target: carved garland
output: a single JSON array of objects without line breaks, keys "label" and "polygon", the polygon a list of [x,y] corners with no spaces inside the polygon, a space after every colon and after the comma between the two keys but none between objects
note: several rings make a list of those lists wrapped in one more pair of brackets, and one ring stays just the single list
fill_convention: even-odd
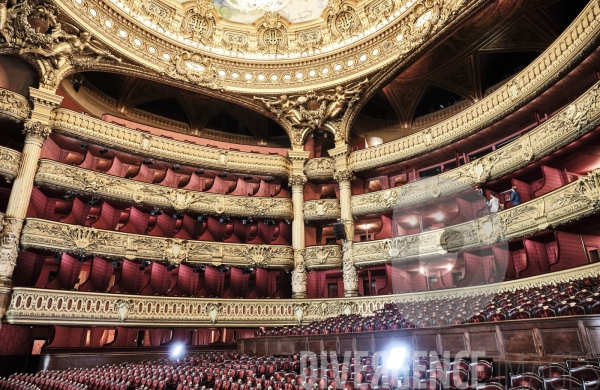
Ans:
[{"label": "carved garland", "polygon": [[233,215],[251,217],[293,218],[291,199],[224,195],[192,191],[145,183],[104,174],[48,160],[42,159],[34,180],[37,185],[44,185],[54,188],[66,189],[77,194],[84,194],[150,206],[160,206],[179,211],[189,211],[217,215]]},{"label": "carved garland", "polygon": [[178,264],[182,262],[197,263],[217,266],[223,264],[240,267],[281,268],[291,269],[293,265],[293,252],[291,247],[279,245],[254,245],[232,244],[176,239],[130,234],[72,225],[38,219],[31,218],[26,220],[21,237],[21,247],[26,248],[41,248],[78,254],[91,254],[111,258],[140,259],[154,261],[165,261]]}]

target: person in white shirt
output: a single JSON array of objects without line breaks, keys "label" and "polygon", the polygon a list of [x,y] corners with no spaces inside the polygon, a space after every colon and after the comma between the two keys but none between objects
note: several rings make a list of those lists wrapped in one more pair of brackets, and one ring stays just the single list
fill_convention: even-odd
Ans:
[{"label": "person in white shirt", "polygon": [[497,213],[500,209],[500,203],[496,193],[495,192],[491,192],[490,195],[489,203],[490,212],[495,213]]}]

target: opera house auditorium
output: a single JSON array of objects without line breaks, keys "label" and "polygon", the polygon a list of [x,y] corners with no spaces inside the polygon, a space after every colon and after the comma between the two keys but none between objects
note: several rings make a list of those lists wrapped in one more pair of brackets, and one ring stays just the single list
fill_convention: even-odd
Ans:
[{"label": "opera house auditorium", "polygon": [[0,390],[600,390],[600,0],[0,0]]}]

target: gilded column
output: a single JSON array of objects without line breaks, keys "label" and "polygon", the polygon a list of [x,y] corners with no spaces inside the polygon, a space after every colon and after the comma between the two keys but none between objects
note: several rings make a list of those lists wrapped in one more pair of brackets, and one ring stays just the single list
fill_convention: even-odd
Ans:
[{"label": "gilded column", "polygon": [[13,185],[6,212],[2,225],[2,230],[0,234],[0,319],[3,316],[9,301],[12,275],[18,254],[19,238],[29,203],[42,146],[44,141],[49,135],[51,131],[50,122],[51,111],[60,104],[63,98],[49,91],[30,88],[30,99],[34,105],[31,114],[31,118],[25,121],[23,131],[26,137],[19,169]]},{"label": "gilded column", "polygon": [[342,266],[344,286],[344,297],[351,297],[358,296],[358,275],[353,260],[354,222],[351,209],[351,181],[355,178],[348,168],[347,159],[349,152],[347,145],[343,145],[329,150],[329,154],[336,162],[334,178],[339,184],[341,219],[342,224],[343,222],[346,238],[342,242],[343,257],[342,258]]},{"label": "gilded column", "polygon": [[292,192],[292,198],[294,218],[292,224],[292,244],[294,252],[294,269],[292,272],[292,297],[300,299],[307,297],[306,290],[306,281],[307,279],[304,259],[305,243],[305,232],[303,207],[304,201],[304,186],[307,180],[304,171],[304,165],[309,156],[309,152],[299,151],[289,151],[288,156],[292,163],[292,169],[289,182]]}]

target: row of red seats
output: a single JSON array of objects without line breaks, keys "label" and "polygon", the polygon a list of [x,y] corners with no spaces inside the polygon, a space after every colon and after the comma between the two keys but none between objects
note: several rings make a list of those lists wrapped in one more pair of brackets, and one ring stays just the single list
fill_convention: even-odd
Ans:
[{"label": "row of red seats", "polygon": [[126,209],[116,209],[107,202],[91,205],[76,197],[66,200],[46,197],[43,192],[34,187],[26,217],[31,218],[39,218],[107,230],[116,230],[127,233],[140,234],[146,234],[152,236],[234,243],[289,245],[291,241],[291,225],[283,221],[275,221],[260,219],[253,220],[216,217],[191,215],[187,213],[181,213],[177,214],[153,210],[145,211],[133,206]]},{"label": "row of red seats", "polygon": [[384,308],[371,316],[363,317],[356,315],[342,315],[305,325],[259,332],[256,336],[293,336],[315,334],[346,333],[408,328],[456,325],[467,323],[494,322],[498,321],[592,314],[600,314],[600,287],[598,279],[586,278],[542,288],[533,287],[511,292],[505,292],[497,294],[484,294],[459,300],[448,298],[433,298],[426,302],[411,302],[395,304],[386,304]]},{"label": "row of red seats", "polygon": [[[87,386],[75,382],[71,380],[65,379],[58,375],[48,375],[42,372],[35,375],[23,375],[17,374],[11,375],[11,379],[26,382],[38,387],[42,390],[87,390]],[[125,389],[112,389],[115,390],[127,390]],[[105,389],[96,389],[99,390],[107,390]]]},{"label": "row of red seats", "polygon": [[[291,197],[288,189],[282,189],[282,180],[264,177],[248,177],[244,175],[229,174],[224,175],[220,172],[199,170],[193,167],[188,167],[165,163],[113,151],[103,152],[107,149],[77,141],[55,136],[48,139],[44,144],[41,157],[86,169],[119,177],[126,178],[142,182],[196,191],[243,196],[272,197]],[[75,148],[75,150],[64,149],[65,146]],[[54,138],[64,147],[58,146]],[[86,148],[80,148],[82,144]]]},{"label": "row of red seats", "polygon": [[4,378],[0,378],[0,390],[41,390],[40,388],[29,383],[23,381],[17,380],[10,378],[8,379]]}]

